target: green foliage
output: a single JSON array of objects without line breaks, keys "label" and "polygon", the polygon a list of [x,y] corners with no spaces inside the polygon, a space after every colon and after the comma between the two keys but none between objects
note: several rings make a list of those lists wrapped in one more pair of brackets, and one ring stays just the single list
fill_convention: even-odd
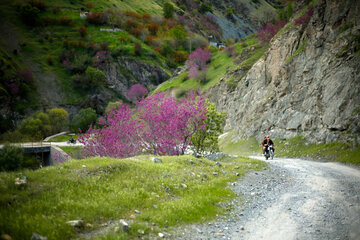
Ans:
[{"label": "green foliage", "polygon": [[26,24],[30,26],[35,26],[38,22],[40,11],[37,7],[33,7],[32,5],[28,4],[24,4],[20,6],[19,7],[19,11],[22,21]]},{"label": "green foliage", "polygon": [[55,108],[48,110],[47,113],[49,116],[50,120],[52,123],[52,132],[56,133],[60,132],[66,128],[68,126],[69,122],[69,115],[67,111],[65,109],[61,108]]},{"label": "green foliage", "polygon": [[90,66],[88,66],[85,72],[88,80],[91,85],[94,86],[102,85],[104,81],[106,78],[105,74],[100,70],[92,67]]},{"label": "green foliage", "polygon": [[[190,223],[212,220],[219,214],[226,212],[225,208],[221,206],[220,202],[229,202],[236,195],[226,186],[230,182],[238,180],[237,172],[243,175],[251,170],[260,170],[265,166],[264,162],[243,158],[221,160],[221,169],[212,161],[204,159],[200,161],[190,156],[172,157],[162,157],[162,163],[156,165],[150,160],[151,156],[137,156],[136,158],[126,159],[96,158],[80,160],[71,160],[59,165],[32,171],[22,171],[22,175],[27,176],[29,183],[25,189],[14,186],[14,179],[19,173],[4,173],[0,175],[0,205],[5,207],[0,207],[0,230],[15,239],[30,239],[34,231],[50,239],[81,239],[89,232],[96,234],[93,239],[137,239],[139,234],[136,229],[144,229],[146,234],[143,238],[150,238],[168,226],[169,228]],[[127,233],[120,231],[102,231],[109,222],[118,223],[118,219],[128,219],[135,209],[140,211],[136,218],[129,222],[131,230]],[[75,228],[65,223],[78,217],[84,221],[84,228]],[[219,172],[218,176],[214,176],[212,172]],[[226,175],[220,172],[225,169]],[[180,186],[186,184],[186,189]]]},{"label": "green foliage", "polygon": [[207,117],[205,121],[206,127],[205,129],[200,129],[193,135],[191,139],[194,149],[195,156],[199,156],[206,152],[214,153],[219,151],[218,141],[218,137],[223,133],[224,124],[225,120],[225,112],[217,112],[216,107],[215,109],[215,104],[211,103],[207,98],[206,100],[206,105],[207,111],[206,115]]},{"label": "green foliage", "polygon": [[117,109],[122,103],[122,101],[117,101],[115,102],[109,102],[105,110],[107,112],[111,110],[112,109]]},{"label": "green foliage", "polygon": [[212,7],[211,3],[201,3],[200,5],[199,12],[201,13],[212,12],[213,10],[212,11]]},{"label": "green foliage", "polygon": [[291,16],[292,16],[294,12],[294,8],[291,2],[288,2],[286,9],[286,20],[289,20]]},{"label": "green foliage", "polygon": [[286,59],[285,63],[290,63],[294,57],[300,54],[305,51],[307,43],[305,40],[303,43],[301,43],[297,50],[288,58]]},{"label": "green foliage", "polygon": [[185,47],[186,41],[188,39],[188,35],[187,33],[181,25],[178,25],[174,27],[170,30],[170,33],[174,38],[178,46],[182,46]]},{"label": "green foliage", "polygon": [[97,119],[97,115],[95,110],[90,108],[85,108],[87,109],[81,109],[78,114],[76,114],[72,120],[72,122],[71,126],[74,131],[78,133],[79,129],[83,132],[87,131],[89,129],[90,125],[94,125],[96,123]]},{"label": "green foliage", "polygon": [[24,159],[24,150],[20,147],[15,146],[11,145],[8,143],[6,143],[3,148],[0,152],[0,171],[14,171],[22,168]]},{"label": "green foliage", "polygon": [[141,43],[137,42],[135,42],[134,45],[134,51],[135,55],[140,56],[142,53],[142,48]]},{"label": "green foliage", "polygon": [[231,91],[235,90],[235,89],[237,85],[237,81],[236,81],[234,76],[232,76],[227,79],[226,80],[226,84],[229,90],[230,89]]},{"label": "green foliage", "polygon": [[42,112],[40,111],[25,119],[20,123],[17,129],[14,134],[18,133],[21,134],[21,139],[26,140],[40,140],[47,136],[57,133],[65,129],[68,125],[68,114],[66,110],[59,108],[55,108],[46,111],[48,112]]},{"label": "green foliage", "polygon": [[175,11],[173,4],[169,2],[165,2],[163,6],[163,13],[164,17],[168,19],[173,17],[174,9]]}]

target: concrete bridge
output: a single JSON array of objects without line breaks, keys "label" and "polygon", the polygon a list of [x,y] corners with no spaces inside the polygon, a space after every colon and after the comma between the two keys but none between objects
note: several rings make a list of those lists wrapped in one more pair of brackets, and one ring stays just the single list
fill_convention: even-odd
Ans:
[{"label": "concrete bridge", "polygon": [[[12,143],[11,145],[20,147],[24,149],[24,153],[36,154],[36,155],[40,156],[41,159],[44,166],[49,166],[64,162],[72,158],[58,146],[80,146],[80,144],[69,144],[65,142],[30,142],[28,143]],[[2,151],[4,145],[0,145],[0,151]]]}]

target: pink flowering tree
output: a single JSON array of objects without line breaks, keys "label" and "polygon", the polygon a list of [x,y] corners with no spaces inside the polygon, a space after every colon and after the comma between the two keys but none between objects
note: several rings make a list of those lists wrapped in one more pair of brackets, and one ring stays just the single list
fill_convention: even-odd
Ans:
[{"label": "pink flowering tree", "polygon": [[191,136],[198,130],[205,127],[204,119],[206,119],[206,109],[204,97],[197,93],[193,92],[188,94],[185,98],[179,100],[173,97],[167,97],[162,93],[158,93],[150,96],[137,102],[135,108],[131,109],[128,105],[123,103],[116,109],[111,110],[98,122],[99,128],[90,128],[86,133],[79,137],[79,141],[85,144],[85,152],[87,156],[99,156],[122,157],[133,156],[140,153],[145,153],[161,155],[174,155],[183,154],[185,150],[191,143]]},{"label": "pink flowering tree", "polygon": [[137,120],[133,117],[134,111],[126,104],[122,104],[116,109],[114,108],[107,112],[105,116],[99,120],[98,125],[101,127],[91,127],[86,133],[79,136],[78,140],[85,145],[83,153],[86,156],[98,156],[121,157],[126,157],[135,155],[140,152],[140,144],[139,140],[136,136],[137,128],[140,127]]},{"label": "pink flowering tree", "polygon": [[303,27],[307,25],[311,18],[313,14],[314,7],[309,5],[308,10],[305,14],[305,15],[298,18],[294,20],[295,27],[296,26],[301,25]]},{"label": "pink flowering tree", "polygon": [[130,87],[131,88],[127,91],[126,95],[127,99],[135,103],[136,102],[138,101],[147,94],[148,91],[143,85],[139,84],[135,84]]},{"label": "pink flowering tree", "polygon": [[186,63],[189,68],[189,77],[192,78],[198,78],[202,76],[204,79],[208,68],[208,64],[211,58],[211,52],[207,50],[199,48],[198,48],[190,54]]},{"label": "pink flowering tree", "polygon": [[267,23],[257,34],[257,36],[263,43],[266,42],[270,41],[272,37],[276,35],[276,34],[282,27],[286,25],[287,22],[285,21],[280,21],[276,23]]}]

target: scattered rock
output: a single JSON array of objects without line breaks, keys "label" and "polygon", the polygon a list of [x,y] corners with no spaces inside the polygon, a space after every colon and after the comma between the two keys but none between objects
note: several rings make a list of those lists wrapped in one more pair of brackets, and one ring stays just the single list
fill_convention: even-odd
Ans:
[{"label": "scattered rock", "polygon": [[22,178],[16,178],[14,182],[16,186],[23,186],[27,184],[27,180],[25,176]]},{"label": "scattered rock", "polygon": [[31,237],[31,240],[47,240],[47,237],[41,236],[41,235],[37,233],[33,233]]},{"label": "scattered rock", "polygon": [[131,214],[130,217],[130,219],[136,219],[136,215],[135,214]]},{"label": "scattered rock", "polygon": [[128,223],[124,222],[126,221],[122,219],[120,221],[121,228],[122,226],[123,231],[128,232],[129,228],[129,227]]},{"label": "scattered rock", "polygon": [[120,226],[119,228],[118,226],[114,228],[114,232],[116,233],[119,232],[120,228]]},{"label": "scattered rock", "polygon": [[84,222],[81,220],[73,220],[66,222],[66,223],[74,227],[82,227],[84,226]]},{"label": "scattered rock", "polygon": [[234,170],[235,169],[239,169],[240,167],[239,166],[235,166]]},{"label": "scattered rock", "polygon": [[89,223],[85,223],[87,224],[85,226],[89,228],[93,228],[93,225]]},{"label": "scattered rock", "polygon": [[2,234],[0,237],[1,240],[12,240],[12,237],[10,235],[6,234]]},{"label": "scattered rock", "polygon": [[190,163],[193,164],[194,164],[194,161],[193,160],[189,160]]},{"label": "scattered rock", "polygon": [[145,233],[145,231],[141,229],[137,229],[139,230],[137,232],[142,235],[146,234]]},{"label": "scattered rock", "polygon": [[158,232],[158,236],[161,238],[164,238],[165,235],[164,234],[160,232],[159,234]]},{"label": "scattered rock", "polygon": [[240,226],[240,230],[245,230],[244,226]]},{"label": "scattered rock", "polygon": [[213,172],[214,177],[215,176],[218,176],[218,172]]},{"label": "scattered rock", "polygon": [[222,159],[223,158],[228,157],[230,156],[224,153],[213,153],[215,154],[211,154],[205,157],[209,160],[210,160],[214,161],[218,159]]},{"label": "scattered rock", "polygon": [[153,208],[157,209],[159,207],[155,204],[154,203]]},{"label": "scattered rock", "polygon": [[220,167],[223,165],[219,162],[216,162],[216,165]]},{"label": "scattered rock", "polygon": [[156,163],[160,163],[163,161],[159,158],[153,157],[152,160],[152,162]]},{"label": "scattered rock", "polygon": [[224,236],[226,234],[222,233],[217,233],[214,235],[219,236]]},{"label": "scattered rock", "polygon": [[87,166],[86,165],[82,165],[83,168],[87,168]]},{"label": "scattered rock", "polygon": [[137,214],[140,214],[140,211],[139,210],[135,210],[133,211]]},{"label": "scattered rock", "polygon": [[183,183],[179,185],[181,186],[181,187],[185,189],[189,187],[185,184]]}]

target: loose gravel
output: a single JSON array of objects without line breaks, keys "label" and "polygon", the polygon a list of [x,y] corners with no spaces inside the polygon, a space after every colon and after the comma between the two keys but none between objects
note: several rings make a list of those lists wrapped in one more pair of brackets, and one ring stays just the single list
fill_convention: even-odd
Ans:
[{"label": "loose gravel", "polygon": [[336,163],[316,162],[294,159],[276,159],[267,161],[269,166],[261,172],[252,172],[237,182],[231,183],[229,187],[236,193],[237,197],[231,202],[223,206],[228,210],[226,214],[217,217],[214,221],[206,223],[189,225],[170,233],[166,238],[177,239],[271,239],[303,239],[356,240],[360,239],[360,170]]}]

